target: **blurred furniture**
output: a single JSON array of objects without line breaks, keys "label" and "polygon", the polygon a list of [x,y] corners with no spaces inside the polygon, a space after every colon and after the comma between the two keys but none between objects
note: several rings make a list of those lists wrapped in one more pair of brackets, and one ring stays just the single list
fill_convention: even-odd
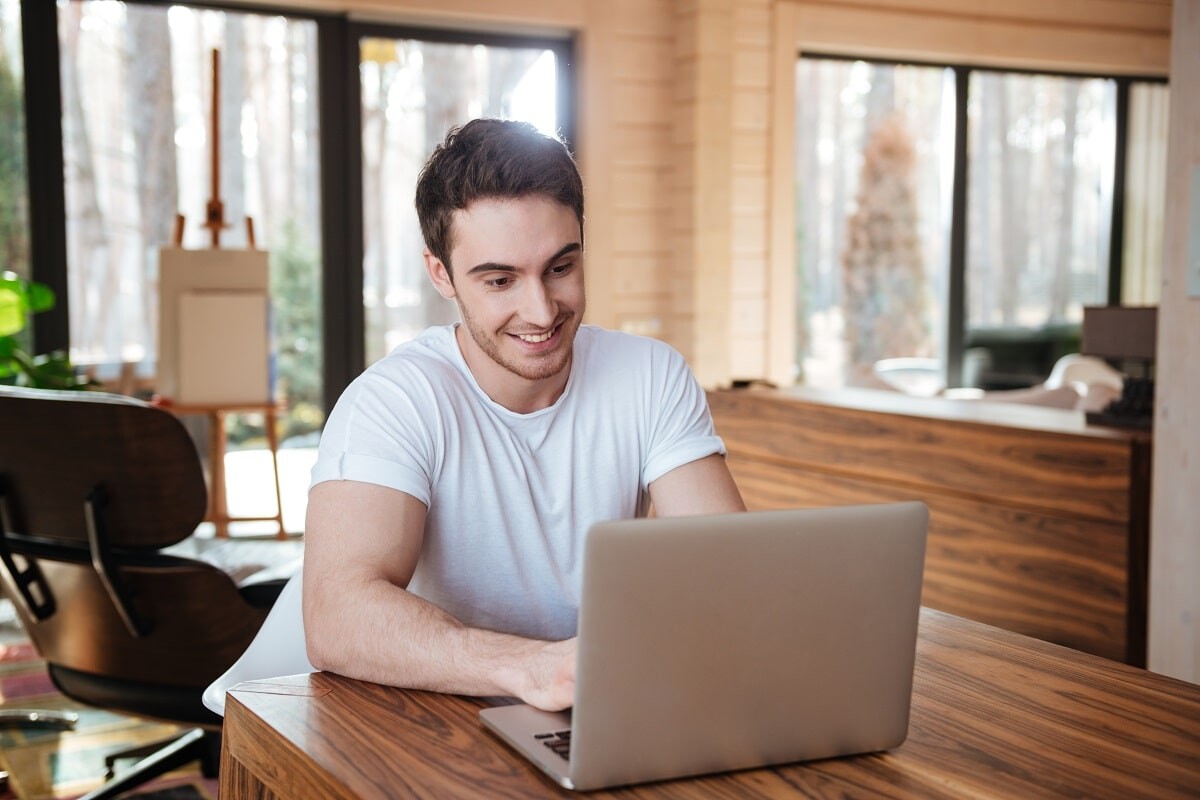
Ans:
[{"label": "blurred furniture", "polygon": [[931,512],[922,603],[928,606],[1139,666],[1145,663],[1149,518],[1151,479],[1151,439],[1146,433],[1087,425],[1083,412],[1018,404],[924,398],[877,390],[824,391],[799,387],[783,390],[728,390],[708,392],[716,429],[728,448],[728,464],[748,506],[757,509],[908,500],[924,500]]},{"label": "blurred furniture", "polygon": [[1050,389],[1066,385],[1083,384],[1088,386],[1097,385],[1120,391],[1125,377],[1119,371],[1107,364],[1104,360],[1094,356],[1077,353],[1064,355],[1055,364],[1043,385]]},{"label": "blurred furniture", "polygon": [[168,412],[130,398],[91,392],[57,392],[0,386],[0,418],[6,421],[0,440],[0,582],[56,686],[67,696],[87,705],[194,727],[168,743],[108,756],[109,769],[119,758],[141,758],[135,766],[86,796],[89,800],[111,797],[198,757],[210,777],[216,773],[221,720],[202,705],[202,690],[235,661],[257,632],[284,581],[258,582],[244,593],[227,573],[210,563],[163,552],[190,537],[204,515],[207,494],[197,451],[180,421]]},{"label": "blurred furniture", "polygon": [[873,376],[879,379],[886,386],[915,396],[933,396],[945,389],[945,380],[940,362],[936,359],[911,357],[899,357],[877,360],[872,367]]},{"label": "blurred furniture", "polygon": [[[162,401],[154,403],[178,416],[201,415],[208,417],[209,493],[207,512],[204,519],[213,523],[216,536],[223,538],[228,537],[230,522],[255,521],[273,521],[278,525],[277,538],[286,540],[287,534],[284,526],[282,499],[278,461],[277,405],[273,403],[202,404],[180,404]],[[276,508],[276,514],[267,516],[231,516],[228,511],[225,467],[226,441],[225,418],[234,413],[261,413],[264,418],[264,425],[272,462]]]},{"label": "blurred furniture", "polygon": [[1045,324],[1037,328],[1013,327],[972,327],[965,332],[963,384],[989,390],[1000,390],[1026,388],[1040,383],[1050,371],[1055,362],[1064,355],[1080,351],[1080,327],[1077,323]]},{"label": "blurred furniture", "polygon": [[1154,408],[1154,365],[1157,347],[1157,307],[1108,306],[1104,307],[1085,307],[1081,352],[1120,366],[1120,372],[1126,376],[1119,395],[1103,406],[1088,409],[1088,421],[1097,424],[1144,429],[1152,428]]},{"label": "blurred furniture", "polygon": [[1125,380],[1122,374],[1100,358],[1074,353],[1065,355],[1058,359],[1045,381],[1027,388],[986,391],[978,388],[968,387],[946,389],[940,394],[943,398],[960,400],[983,400],[991,402],[1012,403],[1081,410],[1088,412],[1099,410],[1122,393]]},{"label": "blurred furniture", "polygon": [[[883,797],[957,800],[961,798],[1090,798],[1094,800],[1200,796],[1200,687],[924,608],[917,641],[909,735],[904,744],[888,752],[638,785],[589,795],[595,798],[675,798]],[[219,797],[223,800],[312,797],[341,800],[411,796],[464,798],[572,796],[478,723],[478,712],[487,700],[395,688],[324,673],[247,683],[231,689],[226,713]]]}]

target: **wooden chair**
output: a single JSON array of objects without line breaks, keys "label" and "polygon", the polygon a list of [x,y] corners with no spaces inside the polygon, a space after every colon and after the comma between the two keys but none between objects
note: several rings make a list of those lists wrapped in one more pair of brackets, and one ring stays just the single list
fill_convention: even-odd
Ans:
[{"label": "wooden chair", "polygon": [[[202,706],[202,691],[234,662],[254,638],[284,580],[243,593],[228,573],[206,562],[161,552],[191,535],[206,513],[206,488],[198,454],[184,427],[171,413],[130,398],[91,392],[53,392],[0,386],[0,581],[57,687],[66,695],[87,705],[195,727],[85,797],[108,798],[199,757],[206,776],[217,775],[221,718]],[[108,757],[109,773],[116,758],[144,755],[145,748]]]}]

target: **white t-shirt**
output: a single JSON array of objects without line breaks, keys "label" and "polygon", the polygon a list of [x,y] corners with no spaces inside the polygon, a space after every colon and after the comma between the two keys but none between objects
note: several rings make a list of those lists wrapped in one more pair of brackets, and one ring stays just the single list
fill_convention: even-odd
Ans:
[{"label": "white t-shirt", "polygon": [[478,385],[460,353],[453,325],[430,329],[371,366],[346,389],[326,423],[311,484],[342,478],[381,485],[408,493],[428,507],[422,550],[409,589],[469,625],[553,641],[575,635],[581,583],[583,535],[593,522],[644,515],[648,507],[647,485],[672,469],[725,449],[715,432],[704,393],[679,353],[661,341],[584,325],[577,332],[570,375],[563,394],[552,407],[520,415],[493,402]]}]

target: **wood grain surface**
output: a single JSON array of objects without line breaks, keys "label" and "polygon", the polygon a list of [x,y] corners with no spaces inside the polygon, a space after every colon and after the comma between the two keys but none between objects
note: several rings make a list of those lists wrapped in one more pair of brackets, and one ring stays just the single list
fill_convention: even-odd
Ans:
[{"label": "wood grain surface", "polygon": [[1150,445],[1145,435],[1084,425],[1081,414],[1053,409],[996,409],[996,421],[989,421],[988,404],[922,400],[878,392],[850,392],[847,396],[793,391],[710,391],[709,399],[717,429],[729,450],[728,463],[749,508],[797,507],[919,499],[931,508],[923,602],[928,606],[1136,665],[1144,665]]},{"label": "wood grain surface", "polygon": [[[922,609],[909,732],[907,742],[888,752],[587,793],[596,798],[833,798],[856,797],[933,798],[1163,798],[1200,796],[1200,687],[930,609]],[[482,700],[395,689],[319,673],[239,685],[228,696],[221,770],[221,800],[248,798],[522,798],[570,796],[481,726],[477,716]]]}]

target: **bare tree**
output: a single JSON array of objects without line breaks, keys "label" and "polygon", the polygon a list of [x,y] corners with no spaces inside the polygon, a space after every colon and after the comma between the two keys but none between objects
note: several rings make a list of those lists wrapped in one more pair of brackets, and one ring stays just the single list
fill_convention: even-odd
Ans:
[{"label": "bare tree", "polygon": [[907,118],[896,112],[881,121],[872,131],[866,144],[855,209],[847,225],[847,242],[843,257],[844,301],[849,369],[857,372],[867,370],[881,357],[929,355],[929,341],[925,267],[918,232],[918,207],[915,180],[915,149]]},{"label": "bare tree", "polygon": [[[61,83],[65,136],[71,155],[64,167],[74,173],[67,181],[67,208],[70,227],[68,239],[69,277],[70,283],[80,289],[71,293],[74,297],[86,297],[86,289],[98,285],[107,296],[111,296],[113,271],[107,268],[107,256],[110,243],[100,203],[88,126],[82,102],[80,80],[79,38],[83,11],[80,4],[68,4],[60,9],[60,45],[62,57]],[[108,304],[102,304],[98,314],[92,316],[83,302],[70,305],[70,327],[75,341],[101,342],[101,333],[106,329],[105,308]]]},{"label": "bare tree", "polygon": [[1049,313],[1052,320],[1065,320],[1067,308],[1070,302],[1072,275],[1072,234],[1075,224],[1075,185],[1077,170],[1075,164],[1078,110],[1082,84],[1079,80],[1064,81],[1062,117],[1064,129],[1057,173],[1061,188],[1058,194],[1061,198],[1059,218],[1053,229],[1057,239],[1057,245],[1052,267],[1054,271],[1049,296]]},{"label": "bare tree", "polygon": [[150,267],[157,264],[157,248],[169,244],[178,202],[178,183],[174,142],[175,126],[170,37],[167,15],[160,10],[131,6],[126,9],[125,46],[126,114],[134,144],[133,153],[141,239],[146,267],[143,273],[147,277],[140,295],[143,317],[147,322],[147,330],[153,332],[157,324],[156,271]]},{"label": "bare tree", "polygon": [[[245,23],[243,14],[227,13],[222,15],[224,26],[224,45],[220,49],[220,89],[219,104],[220,129],[217,133],[220,143],[221,198],[224,202],[225,220],[231,229],[223,234],[223,240],[240,243],[244,235],[244,220],[246,216],[245,177],[245,162],[241,129],[243,108],[246,102],[246,87],[247,83]],[[266,229],[267,221],[263,220],[261,224]]]},{"label": "bare tree", "polygon": [[[450,127],[468,122],[468,101],[474,92],[470,78],[474,74],[470,62],[470,47],[425,43],[422,48],[424,59],[423,79],[425,86],[425,152],[431,152],[434,145],[442,140]],[[457,308],[443,299],[428,281],[420,281],[421,295],[426,325],[446,324],[458,320]]]}]

